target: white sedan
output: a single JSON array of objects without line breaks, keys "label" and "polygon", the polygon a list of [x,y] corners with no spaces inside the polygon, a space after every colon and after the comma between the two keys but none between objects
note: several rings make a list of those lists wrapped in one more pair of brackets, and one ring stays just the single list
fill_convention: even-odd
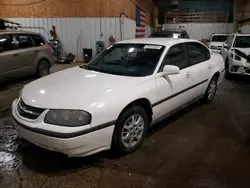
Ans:
[{"label": "white sedan", "polygon": [[183,39],[149,38],[151,39],[136,39],[119,42],[107,49],[91,61],[88,65],[75,67],[44,77],[25,86],[16,100],[12,103],[12,111],[13,121],[21,137],[43,148],[64,153],[69,156],[79,157],[89,155],[112,148],[123,154],[131,153],[141,145],[147,133],[148,128],[192,101],[200,99],[206,103],[211,103],[216,93],[217,87],[224,77],[224,63],[221,56],[213,53],[203,44],[195,40]]}]

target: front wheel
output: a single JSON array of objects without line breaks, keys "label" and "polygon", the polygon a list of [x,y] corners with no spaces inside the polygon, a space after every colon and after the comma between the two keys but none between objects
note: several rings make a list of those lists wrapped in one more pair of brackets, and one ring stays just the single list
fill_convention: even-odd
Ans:
[{"label": "front wheel", "polygon": [[215,76],[213,76],[208,86],[205,94],[202,100],[202,102],[206,104],[210,104],[213,100],[216,94],[217,90],[217,86],[218,78]]},{"label": "front wheel", "polygon": [[148,116],[144,109],[139,106],[134,106],[124,112],[118,120],[114,131],[112,143],[112,149],[113,149],[121,154],[126,154],[131,153],[138,149],[143,142],[144,139],[146,135],[148,127]]},{"label": "front wheel", "polygon": [[37,69],[37,77],[42,77],[48,75],[50,72],[50,67],[49,62],[45,60],[41,60],[38,64]]}]

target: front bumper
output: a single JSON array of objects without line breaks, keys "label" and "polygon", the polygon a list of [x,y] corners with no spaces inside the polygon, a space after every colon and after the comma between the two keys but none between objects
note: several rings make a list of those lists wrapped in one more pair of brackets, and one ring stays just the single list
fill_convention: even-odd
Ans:
[{"label": "front bumper", "polygon": [[232,60],[232,62],[229,68],[229,72],[230,74],[245,75],[250,76],[250,63],[240,61],[234,60]]},{"label": "front bumper", "polygon": [[[17,100],[15,100],[12,105],[12,109],[13,123],[17,130],[20,136],[32,143],[36,145],[49,150],[58,152],[63,153],[71,157],[79,157],[91,155],[97,153],[101,151],[110,149],[113,132],[114,128],[114,124],[106,126],[100,127],[100,129],[90,128],[84,129],[80,131],[74,132],[70,131],[70,128],[65,129],[65,127],[59,127],[55,133],[54,125],[49,125],[52,129],[48,129],[48,124],[40,122],[40,117],[36,120],[29,120],[20,116],[17,111]],[[43,116],[43,114],[40,115]]]}]

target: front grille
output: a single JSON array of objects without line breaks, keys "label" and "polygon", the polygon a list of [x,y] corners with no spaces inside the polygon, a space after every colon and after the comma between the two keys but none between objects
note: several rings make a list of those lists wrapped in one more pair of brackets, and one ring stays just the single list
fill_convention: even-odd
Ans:
[{"label": "front grille", "polygon": [[38,118],[45,109],[34,107],[27,105],[21,100],[23,99],[20,99],[18,104],[17,106],[17,110],[20,116],[30,119],[34,119]]},{"label": "front grille", "polygon": [[222,46],[217,46],[217,49],[220,50],[222,49]]}]

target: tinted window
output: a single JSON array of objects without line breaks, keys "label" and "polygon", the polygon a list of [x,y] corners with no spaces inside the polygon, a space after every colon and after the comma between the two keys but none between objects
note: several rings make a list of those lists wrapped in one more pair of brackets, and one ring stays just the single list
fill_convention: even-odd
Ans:
[{"label": "tinted window", "polygon": [[173,65],[177,66],[181,69],[185,68],[187,67],[186,54],[185,49],[183,44],[179,44],[170,48],[170,49],[164,59],[160,70],[161,72],[163,68],[166,65]]},{"label": "tinted window", "polygon": [[227,40],[228,36],[226,35],[216,35],[212,37],[211,41],[214,42],[225,42]]},{"label": "tinted window", "polygon": [[153,33],[155,34],[151,34],[150,37],[151,38],[183,38],[180,33]]},{"label": "tinted window", "polygon": [[37,35],[32,35],[32,38],[34,42],[36,47],[45,45],[45,41],[44,40],[41,36]]},{"label": "tinted window", "polygon": [[33,47],[33,44],[31,39],[30,36],[26,35],[18,35],[17,37],[16,35],[16,39],[18,44],[19,49],[21,49]]},{"label": "tinted window", "polygon": [[250,48],[250,36],[237,36],[234,43],[234,47],[241,48]]},{"label": "tinted window", "polygon": [[210,52],[206,47],[201,44],[197,43],[186,43],[187,52],[188,54],[188,58],[190,65],[193,65],[207,60],[210,59]]},{"label": "tinted window", "polygon": [[13,39],[11,35],[0,35],[0,47],[3,48],[3,51],[9,51],[15,49],[15,45]]}]

